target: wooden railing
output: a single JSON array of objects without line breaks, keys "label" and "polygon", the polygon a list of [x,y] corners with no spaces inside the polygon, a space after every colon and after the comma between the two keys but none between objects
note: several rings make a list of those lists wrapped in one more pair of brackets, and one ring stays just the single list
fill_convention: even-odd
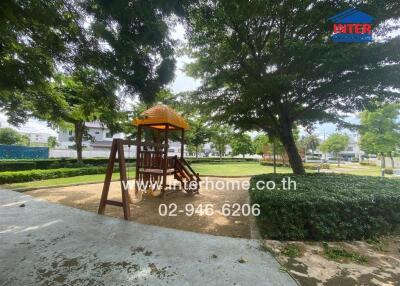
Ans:
[{"label": "wooden railing", "polygon": [[[164,152],[156,151],[149,151],[145,150],[147,151],[140,151],[138,152],[139,156],[137,159],[137,163],[139,168],[164,169],[164,164],[165,156]],[[175,164],[176,156],[167,156],[166,159],[166,169],[170,169],[175,167]]]}]

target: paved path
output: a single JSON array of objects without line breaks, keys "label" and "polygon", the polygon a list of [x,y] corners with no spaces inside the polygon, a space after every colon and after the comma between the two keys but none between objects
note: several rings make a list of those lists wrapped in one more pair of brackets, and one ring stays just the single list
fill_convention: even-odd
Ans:
[{"label": "paved path", "polygon": [[207,235],[146,225],[103,216],[72,208],[39,200],[20,193],[0,190],[0,285],[168,285],[296,285],[287,274],[279,271],[279,265],[270,254],[260,250],[257,241]]}]

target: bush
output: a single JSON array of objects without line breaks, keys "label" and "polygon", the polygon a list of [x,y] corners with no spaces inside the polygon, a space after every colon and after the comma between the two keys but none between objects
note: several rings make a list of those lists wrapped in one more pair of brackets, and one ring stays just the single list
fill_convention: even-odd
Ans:
[{"label": "bush", "polygon": [[[100,174],[105,173],[107,167],[86,167],[84,168],[65,168],[45,170],[32,170],[28,171],[8,172],[10,171],[0,173],[0,184],[8,184],[12,183],[25,182],[37,180],[43,180],[47,179],[68,177],[84,175],[96,174]],[[114,172],[119,169],[114,168]]]},{"label": "bush", "polygon": [[[20,171],[38,169],[44,170],[47,169],[70,168],[78,168],[86,166],[107,166],[109,158],[91,158],[83,159],[83,163],[78,163],[77,159],[69,158],[61,158],[59,159],[47,159],[13,160],[0,160],[0,172],[9,171]],[[135,162],[135,158],[130,158],[125,160],[128,162]]]},{"label": "bush", "polygon": [[220,159],[215,157],[203,157],[199,158],[186,158],[186,160],[190,163],[221,163],[240,162],[252,162],[257,161],[257,159],[249,158],[242,159],[242,158],[229,158],[224,157]]},{"label": "bush", "polygon": [[376,164],[368,161],[362,161],[358,163],[361,165],[366,166],[376,166]]},{"label": "bush", "polygon": [[386,169],[385,169],[384,173],[385,171],[385,174],[393,175],[394,172],[392,168],[388,168]]},{"label": "bush", "polygon": [[[391,233],[397,230],[400,223],[400,180],[383,178],[337,174],[328,174],[316,173],[300,176],[289,174],[271,174],[255,176],[251,179],[251,187],[250,191],[251,201],[260,205],[260,214],[258,221],[261,232],[272,239],[293,240],[303,239],[320,240],[349,240],[371,238],[378,235]],[[256,181],[276,181],[276,190],[256,190]],[[284,190],[281,181],[283,177],[289,177],[297,182],[297,190]]]},{"label": "bush", "polygon": [[324,169],[330,169],[330,165],[326,163],[314,164],[316,163],[304,163],[304,168],[307,169],[313,170]]},{"label": "bush", "polygon": [[35,163],[31,161],[21,162],[15,163],[11,161],[4,161],[6,162],[1,161],[0,164],[0,172],[7,171],[13,171],[24,170],[35,169],[36,165]]},{"label": "bush", "polygon": [[[264,166],[274,166],[274,162],[271,160],[260,160],[259,163]],[[282,162],[277,161],[275,165],[278,167],[289,167],[289,163],[285,163],[285,164]]]}]

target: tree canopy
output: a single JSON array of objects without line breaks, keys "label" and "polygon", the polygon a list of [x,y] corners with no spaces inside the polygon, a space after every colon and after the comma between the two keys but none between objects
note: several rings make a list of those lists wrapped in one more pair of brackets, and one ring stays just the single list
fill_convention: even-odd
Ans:
[{"label": "tree canopy", "polygon": [[340,165],[340,155],[339,157],[340,152],[344,151],[348,145],[349,141],[349,136],[345,134],[335,133],[331,135],[324,141],[322,143],[320,146],[320,150],[323,152],[329,153],[327,152],[334,153],[336,156],[338,161],[338,165]]},{"label": "tree canopy", "polygon": [[99,75],[98,80],[108,81],[113,80],[119,88],[119,95],[136,96],[147,103],[154,101],[156,93],[166,84],[172,80],[175,65],[174,54],[174,43],[170,37],[167,23],[170,16],[183,14],[185,1],[164,1],[158,0],[136,1],[105,1],[99,0],[81,1],[77,0],[67,1],[62,0],[46,1],[42,0],[30,1],[17,1],[5,0],[0,3],[0,81],[0,106],[7,114],[11,123],[18,124],[24,122],[30,116],[41,118],[50,114],[54,105],[58,105],[58,97],[52,92],[51,84],[57,74],[72,75],[84,70],[93,70]]},{"label": "tree canopy", "polygon": [[388,38],[387,34],[398,27],[399,9],[400,3],[394,0],[384,1],[368,0],[356,5],[359,9],[376,17],[373,31],[383,39],[370,43],[335,43],[330,40],[331,28],[328,18],[349,8],[350,1],[341,0],[329,1],[251,1],[227,0],[218,2],[208,1],[200,1],[190,7],[188,28],[190,53],[197,60],[187,68],[191,75],[202,78],[203,84],[196,99],[199,103],[213,111],[211,114],[218,119],[247,130],[253,129],[267,132],[269,136],[278,138],[285,147],[293,172],[303,174],[304,170],[295,142],[292,130],[293,125],[308,126],[318,121],[342,122],[340,114],[374,107],[375,103],[382,101],[388,102],[399,100],[400,81],[398,81],[400,53],[400,40],[399,36]]},{"label": "tree canopy", "polygon": [[11,128],[5,127],[7,128],[0,128],[0,144],[11,145],[29,145],[29,140],[28,136],[22,135],[17,131]]},{"label": "tree canopy", "polygon": [[383,157],[387,156],[392,157],[392,153],[396,151],[400,146],[400,122],[399,118],[400,114],[400,104],[390,104],[392,105],[387,105],[372,112],[367,111],[360,113],[360,121],[361,125],[360,132],[361,136],[360,141],[360,146],[362,150],[368,154],[380,155]]},{"label": "tree canopy", "polygon": [[237,133],[232,135],[232,137],[230,141],[230,145],[232,149],[232,152],[234,156],[240,155],[244,158],[246,154],[254,154],[254,150],[251,137],[247,134],[243,133]]}]

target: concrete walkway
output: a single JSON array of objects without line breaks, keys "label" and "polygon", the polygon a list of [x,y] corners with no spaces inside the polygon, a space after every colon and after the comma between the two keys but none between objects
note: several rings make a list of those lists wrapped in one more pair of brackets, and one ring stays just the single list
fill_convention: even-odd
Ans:
[{"label": "concrete walkway", "polygon": [[279,271],[279,265],[270,254],[260,250],[258,241],[213,236],[151,226],[103,216],[64,206],[41,201],[20,193],[0,190],[0,285],[168,285],[296,285],[286,273]]}]

